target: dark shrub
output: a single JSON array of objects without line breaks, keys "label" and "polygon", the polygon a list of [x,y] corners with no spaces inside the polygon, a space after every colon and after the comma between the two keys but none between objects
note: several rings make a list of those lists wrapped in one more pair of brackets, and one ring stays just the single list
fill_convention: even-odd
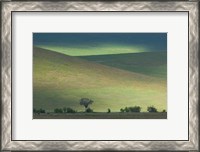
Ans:
[{"label": "dark shrub", "polygon": [[34,107],[33,112],[33,113],[37,113],[38,112]]},{"label": "dark shrub", "polygon": [[158,112],[156,108],[153,106],[151,106],[147,108],[147,111],[150,112]]},{"label": "dark shrub", "polygon": [[90,113],[94,112],[93,111],[91,108],[87,108],[85,111],[85,112]]},{"label": "dark shrub", "polygon": [[34,108],[33,111],[34,115],[35,114],[45,113],[45,110],[41,108],[38,110]]},{"label": "dark shrub", "polygon": [[122,108],[121,107],[120,112],[124,113],[122,112],[124,112],[126,111]]},{"label": "dark shrub", "polygon": [[107,113],[110,113],[111,111],[111,109],[109,107]]},{"label": "dark shrub", "polygon": [[127,107],[125,107],[124,111],[127,112],[129,112],[129,108]]},{"label": "dark shrub", "polygon": [[54,113],[63,113],[63,109],[57,108],[55,110],[54,108]]},{"label": "dark shrub", "polygon": [[139,106],[135,106],[133,107],[125,107],[124,109],[122,108],[121,107],[120,112],[141,112],[141,107]]},{"label": "dark shrub", "polygon": [[74,109],[70,108],[66,108],[66,112],[69,113],[76,113],[76,111]]},{"label": "dark shrub", "polygon": [[45,113],[45,110],[41,108],[40,110],[39,108],[39,113]]},{"label": "dark shrub", "polygon": [[141,107],[139,106],[136,106],[132,107],[128,107],[130,113],[131,112],[140,112],[141,111]]},{"label": "dark shrub", "polygon": [[165,108],[162,112],[165,113],[166,112]]}]

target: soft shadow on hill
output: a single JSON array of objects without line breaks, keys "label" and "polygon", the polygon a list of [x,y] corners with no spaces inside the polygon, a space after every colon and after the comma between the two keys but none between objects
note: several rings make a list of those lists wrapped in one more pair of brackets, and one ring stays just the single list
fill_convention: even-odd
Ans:
[{"label": "soft shadow on hill", "polygon": [[138,73],[147,75],[148,76],[154,76],[158,78],[165,79],[166,79],[167,75],[167,51],[157,52],[153,51],[155,52],[149,52],[131,53],[123,54],[103,55],[83,56],[79,56],[79,58],[83,59],[97,63],[125,70]]}]

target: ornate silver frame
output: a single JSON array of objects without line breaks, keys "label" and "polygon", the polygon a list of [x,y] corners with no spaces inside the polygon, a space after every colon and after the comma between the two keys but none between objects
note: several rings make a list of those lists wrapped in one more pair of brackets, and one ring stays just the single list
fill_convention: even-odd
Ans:
[{"label": "ornate silver frame", "polygon": [[[181,151],[179,150],[192,151],[199,151],[199,111],[198,107],[199,97],[199,60],[198,56],[199,50],[199,1],[165,1],[161,2],[155,1],[107,1],[61,1],[57,2],[49,1],[9,1],[3,0],[1,3],[1,45],[1,56],[2,54],[1,63],[1,150],[13,151],[36,150],[69,150],[67,151],[76,150],[127,150],[151,150],[153,151],[158,150]],[[12,95],[11,90],[12,81],[11,74],[11,66],[12,62],[11,51],[12,47],[11,38],[11,17],[13,11],[185,11],[189,13],[189,140],[187,141],[14,141],[11,137],[11,124],[12,120],[11,109],[12,111],[11,99]]]}]

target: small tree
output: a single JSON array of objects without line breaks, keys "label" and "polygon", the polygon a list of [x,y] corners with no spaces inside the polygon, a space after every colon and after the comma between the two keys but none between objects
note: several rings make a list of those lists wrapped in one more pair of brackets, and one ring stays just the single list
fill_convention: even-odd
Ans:
[{"label": "small tree", "polygon": [[148,108],[147,106],[147,111],[150,112],[158,112],[156,108],[153,106],[149,106]]},{"label": "small tree", "polygon": [[94,101],[88,98],[81,98],[80,101],[80,105],[83,105],[85,108],[85,112],[88,107],[89,109],[89,105],[93,103]]},{"label": "small tree", "polygon": [[111,109],[109,107],[107,113],[110,113],[111,111]]}]

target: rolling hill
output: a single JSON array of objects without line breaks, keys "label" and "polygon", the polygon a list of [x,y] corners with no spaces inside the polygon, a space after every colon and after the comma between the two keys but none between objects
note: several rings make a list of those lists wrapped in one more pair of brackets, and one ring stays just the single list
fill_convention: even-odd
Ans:
[{"label": "rolling hill", "polygon": [[150,52],[143,52],[119,54],[101,55],[81,56],[79,57],[81,58],[90,61],[109,66],[125,70],[138,73],[144,74],[148,76],[153,76],[161,79],[166,80],[167,76],[167,52],[165,51],[152,51]]},{"label": "rolling hill", "polygon": [[[133,106],[137,105],[142,107],[142,111],[146,111],[146,107],[153,105],[160,110],[166,109],[166,100],[167,96],[166,79],[158,79],[158,78],[139,71],[124,68],[120,62],[116,66],[111,66],[109,61],[108,63],[109,56],[104,57],[104,65],[101,64],[95,61],[91,62],[95,58],[87,57],[85,58],[72,56],[40,48],[34,47],[33,50],[33,97],[34,102],[33,103],[34,108],[42,108],[48,111],[52,111],[56,108],[70,107],[82,112],[85,108],[79,104],[79,100],[84,97],[85,97],[95,100],[91,107],[94,111],[101,112],[106,112],[109,107],[113,112],[125,107],[128,106]],[[102,56],[92,56],[101,60]],[[114,57],[115,60],[118,59]]]}]

